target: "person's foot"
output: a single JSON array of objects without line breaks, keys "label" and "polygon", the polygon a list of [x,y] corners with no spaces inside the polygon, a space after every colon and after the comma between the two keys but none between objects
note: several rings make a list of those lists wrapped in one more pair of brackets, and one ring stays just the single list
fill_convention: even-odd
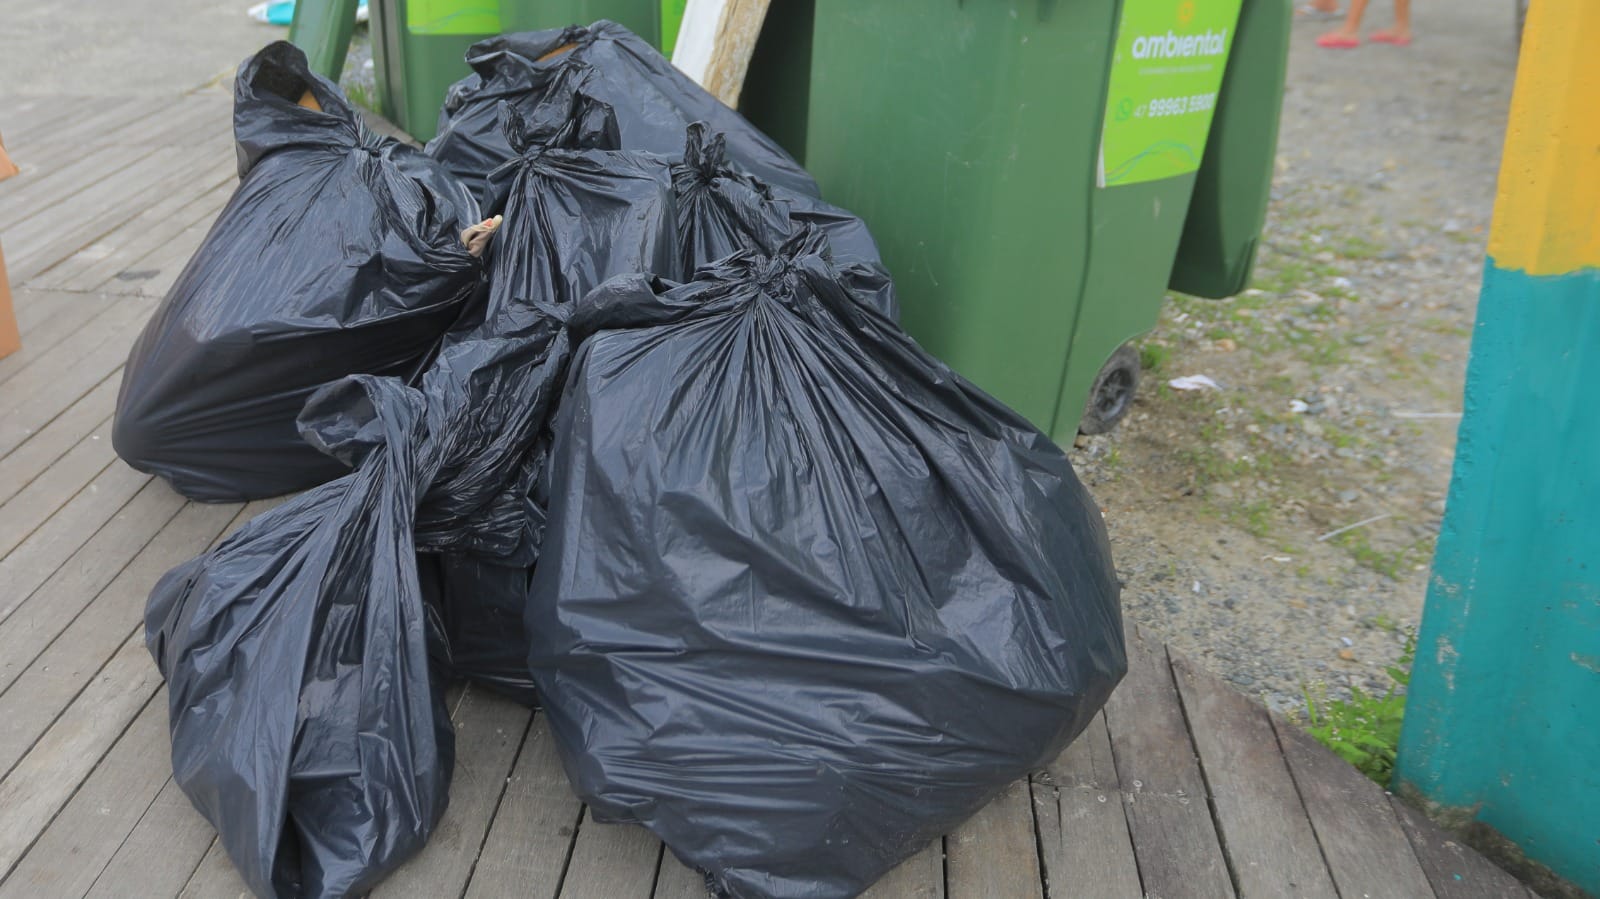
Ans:
[{"label": "person's foot", "polygon": [[1316,42],[1319,47],[1334,49],[1349,49],[1358,47],[1361,41],[1358,34],[1342,30],[1338,30],[1324,34],[1318,38]]},{"label": "person's foot", "polygon": [[1339,18],[1342,14],[1338,5],[1338,0],[1311,0],[1313,1],[1297,8],[1297,14],[1306,17],[1311,20],[1329,20]]},{"label": "person's foot", "polygon": [[1399,46],[1407,46],[1411,41],[1411,36],[1409,30],[1391,29],[1382,29],[1372,33],[1369,38],[1372,42],[1389,44]]}]

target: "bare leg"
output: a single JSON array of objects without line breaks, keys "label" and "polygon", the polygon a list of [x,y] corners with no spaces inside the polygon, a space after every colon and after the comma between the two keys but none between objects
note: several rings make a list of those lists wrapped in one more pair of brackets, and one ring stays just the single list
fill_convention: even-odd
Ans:
[{"label": "bare leg", "polygon": [[[1341,27],[1327,34],[1324,38],[1359,39],[1359,27],[1369,0],[1350,0],[1350,6],[1345,21]],[[1399,0],[1399,2],[1408,2],[1408,0]]]},{"label": "bare leg", "polygon": [[1336,13],[1338,10],[1338,0],[1313,0],[1310,4],[1311,9],[1321,13]]},{"label": "bare leg", "polygon": [[1392,28],[1373,33],[1373,39],[1386,42],[1408,43],[1411,36],[1410,17],[1409,12],[1410,0],[1395,0],[1395,22]]}]

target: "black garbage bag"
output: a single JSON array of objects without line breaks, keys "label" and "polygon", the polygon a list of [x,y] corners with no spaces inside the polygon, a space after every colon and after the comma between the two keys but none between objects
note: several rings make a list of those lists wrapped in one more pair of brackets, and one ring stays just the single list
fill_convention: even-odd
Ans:
[{"label": "black garbage bag", "polygon": [[[509,102],[525,114],[555,92],[579,89],[614,109],[623,149],[643,151],[676,158],[683,148],[685,127],[696,120],[727,136],[729,155],[740,168],[775,186],[814,197],[820,193],[813,179],[777,144],[679,70],[649,44],[618,23],[602,20],[589,26],[502,35],[473,44],[466,56],[475,73],[451,87],[441,112],[437,135],[426,149],[473,189],[478,191],[488,173],[513,155],[499,126],[498,103]],[[497,211],[486,197],[486,210]]]},{"label": "black garbage bag", "polygon": [[[235,80],[234,124],[241,184],[133,347],[122,381],[113,431],[114,447],[130,466],[166,478],[182,494],[202,501],[232,501],[278,495],[322,483],[347,471],[340,463],[308,446],[296,432],[295,417],[315,388],[354,372],[411,377],[425,368],[442,335],[468,307],[481,280],[481,265],[463,248],[458,234],[478,218],[476,202],[456,179],[421,151],[367,132],[333,83],[311,72],[300,49],[277,41],[244,62]],[[308,93],[320,110],[297,104]]]},{"label": "black garbage bag", "polygon": [[[355,470],[259,517],[213,551],[167,574],[152,593],[146,612],[147,643],[170,684],[174,778],[210,822],[251,888],[264,895],[338,896],[365,890],[422,846],[444,808],[451,764],[451,733],[428,662],[430,656],[509,692],[532,698],[521,628],[497,635],[488,630],[511,588],[491,573],[478,578],[503,592],[490,596],[461,586],[438,595],[440,562],[501,566],[526,583],[544,514],[530,496],[544,454],[550,408],[570,355],[565,321],[573,301],[603,278],[675,260],[671,186],[665,162],[640,163],[614,151],[562,148],[605,138],[605,107],[590,104],[506,171],[508,211],[488,250],[494,276],[487,304],[449,334],[416,387],[396,378],[356,375],[320,388],[308,401],[299,421],[305,440]],[[507,114],[520,146],[533,127]],[[524,586],[513,598],[518,615],[527,598]]]},{"label": "black garbage bag", "polygon": [[156,584],[146,608],[146,643],[168,683],[174,779],[213,827],[247,885],[260,896],[337,897],[361,893],[421,847],[445,810],[454,754],[453,735],[438,679],[429,673],[425,620],[409,524],[427,474],[415,450],[428,434],[421,398],[391,378],[362,381],[386,411],[338,434],[330,428],[322,445],[359,470],[306,493],[253,520],[213,551],[171,571]]},{"label": "black garbage bag", "polygon": [[153,590],[146,609],[146,641],[169,684],[174,778],[210,823],[248,884],[260,895],[333,897],[361,893],[422,847],[444,809],[453,755],[451,731],[428,660],[451,655],[437,643],[440,621],[429,614],[419,576],[414,520],[448,517],[428,514],[428,498],[473,493],[476,479],[517,469],[490,456],[523,453],[545,418],[568,356],[563,315],[552,309],[500,334],[446,346],[417,389],[394,378],[353,376],[322,388],[308,402],[300,423],[307,441],[356,469],[257,518],[214,550],[168,573]]},{"label": "black garbage bag", "polygon": [[[490,291],[482,319],[448,337],[442,357],[450,372],[430,373],[422,389],[439,395],[448,379],[472,382],[512,376],[490,362],[506,335],[524,334],[530,323],[558,322],[567,308],[612,275],[674,269],[678,255],[669,163],[656,156],[619,151],[615,118],[609,106],[581,93],[556,97],[527,119],[510,106],[503,106],[503,126],[518,156],[495,172],[490,181],[497,196],[505,197],[505,220],[489,249]],[[548,442],[544,420],[536,414],[516,427],[506,427],[507,415],[478,417],[469,427],[475,432],[495,428],[495,439],[450,455],[440,485],[427,494],[417,524],[417,547],[437,554],[437,610],[446,638],[447,655],[439,659],[452,673],[479,681],[532,705],[534,699],[522,622],[529,578],[544,528],[543,504],[538,493]],[[461,397],[460,403],[481,403],[475,395]],[[556,374],[566,359],[562,355],[551,366]]]},{"label": "black garbage bag", "polygon": [[554,424],[548,532],[529,598],[530,664],[571,782],[598,820],[640,823],[733,896],[853,896],[929,841],[955,827],[1011,781],[1048,761],[1089,722],[1126,669],[1117,588],[1101,516],[1060,450],[1027,423],[924,352],[888,318],[843,288],[814,231],[798,235],[777,258],[741,252],[676,288],[642,275],[614,279],[584,299],[569,321],[575,352]]}]

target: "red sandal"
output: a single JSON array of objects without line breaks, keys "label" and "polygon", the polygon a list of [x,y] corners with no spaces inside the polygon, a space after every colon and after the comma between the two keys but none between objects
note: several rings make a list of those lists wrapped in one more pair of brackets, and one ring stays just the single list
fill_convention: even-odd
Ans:
[{"label": "red sandal", "polygon": [[1350,49],[1358,47],[1362,41],[1357,37],[1351,37],[1336,33],[1328,33],[1317,38],[1316,43],[1319,47],[1334,49]]}]

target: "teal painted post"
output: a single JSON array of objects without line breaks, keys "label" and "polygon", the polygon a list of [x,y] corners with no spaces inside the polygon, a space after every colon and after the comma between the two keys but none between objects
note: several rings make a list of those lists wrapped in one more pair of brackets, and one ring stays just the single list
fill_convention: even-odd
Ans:
[{"label": "teal painted post", "polygon": [[1525,853],[1592,891],[1600,892],[1600,395],[1600,271],[1541,277],[1500,269],[1490,262],[1481,295],[1448,510],[1438,544],[1401,741],[1397,785],[1453,812],[1445,817],[1482,821],[1516,842]]},{"label": "teal painted post", "polygon": [[1469,366],[1452,483],[1434,560],[1399,750],[1395,787],[1425,801],[1448,822],[1488,824],[1531,858],[1592,893],[1600,894],[1600,119],[1593,104],[1600,93],[1600,5],[1590,0],[1545,0],[1532,6],[1521,53]]}]

